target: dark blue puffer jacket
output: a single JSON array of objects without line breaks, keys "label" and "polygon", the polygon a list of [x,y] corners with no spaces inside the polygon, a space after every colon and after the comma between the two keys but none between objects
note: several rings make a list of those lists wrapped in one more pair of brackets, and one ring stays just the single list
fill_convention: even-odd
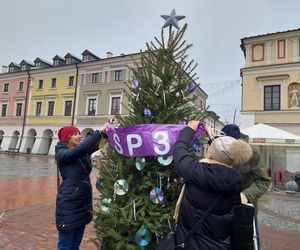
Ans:
[{"label": "dark blue puffer jacket", "polygon": [[67,232],[89,223],[92,219],[92,188],[89,175],[90,175],[92,169],[91,160],[91,154],[98,150],[99,141],[102,137],[100,131],[95,131],[94,133],[87,137],[84,141],[74,148],[68,148],[66,144],[58,142],[55,149],[55,157],[63,180],[62,181],[56,200],[56,225],[58,230]]}]

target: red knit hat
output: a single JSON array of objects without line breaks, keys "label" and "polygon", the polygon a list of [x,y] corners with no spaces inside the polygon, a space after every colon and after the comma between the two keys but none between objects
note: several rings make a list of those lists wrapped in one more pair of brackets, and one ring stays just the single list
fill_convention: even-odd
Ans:
[{"label": "red knit hat", "polygon": [[78,132],[80,133],[79,129],[77,127],[73,126],[66,126],[62,128],[58,131],[58,136],[59,140],[63,143],[68,143],[71,137],[74,133]]}]

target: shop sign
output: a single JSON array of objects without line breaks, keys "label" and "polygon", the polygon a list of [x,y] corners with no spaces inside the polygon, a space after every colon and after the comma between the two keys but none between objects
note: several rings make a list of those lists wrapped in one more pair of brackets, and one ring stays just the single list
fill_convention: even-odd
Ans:
[{"label": "shop sign", "polygon": [[253,138],[253,143],[265,143],[266,141],[266,139],[264,138]]}]

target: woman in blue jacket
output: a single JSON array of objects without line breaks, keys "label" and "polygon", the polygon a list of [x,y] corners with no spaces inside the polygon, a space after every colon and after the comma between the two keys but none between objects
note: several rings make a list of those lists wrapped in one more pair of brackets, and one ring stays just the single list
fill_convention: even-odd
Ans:
[{"label": "woman in blue jacket", "polygon": [[195,224],[205,213],[207,209],[220,194],[221,196],[216,205],[206,219],[202,223],[192,236],[185,242],[185,248],[191,250],[226,250],[230,249],[230,229],[232,221],[232,207],[242,188],[242,178],[238,171],[232,167],[234,163],[239,162],[239,163],[248,161],[252,155],[251,147],[245,142],[226,136],[219,137],[212,142],[204,159],[200,161],[195,160],[189,152],[195,132],[198,127],[199,121],[190,121],[187,127],[183,129],[174,146],[173,156],[175,165],[180,176],[182,176],[185,182],[185,187],[179,210],[176,235],[176,243],[180,244],[184,242],[187,236]]},{"label": "woman in blue jacket", "polygon": [[98,150],[98,146],[102,137],[106,136],[105,132],[107,124],[105,124],[100,130],[96,130],[83,141],[80,144],[81,138],[79,128],[72,126],[67,126],[60,129],[58,133],[59,141],[56,146],[55,151],[55,157],[62,179],[62,183],[59,189],[56,200],[56,225],[59,237],[58,241],[57,250],[63,250],[67,249],[72,250],[79,249],[80,243],[81,243],[86,225],[91,222],[93,213],[92,200],[92,188],[89,175],[90,175],[92,169],[91,160],[91,154]]}]

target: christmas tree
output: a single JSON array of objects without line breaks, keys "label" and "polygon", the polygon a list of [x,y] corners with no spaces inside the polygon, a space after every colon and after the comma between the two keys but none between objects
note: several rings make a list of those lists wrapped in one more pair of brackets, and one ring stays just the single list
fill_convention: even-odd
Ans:
[{"label": "christmas tree", "polygon": [[[181,180],[176,173],[176,169],[171,156],[126,157],[110,149],[99,165],[99,178],[97,182],[97,186],[100,192],[99,208],[96,214],[95,224],[102,249],[155,249],[158,239],[174,225],[173,215],[182,184]],[[147,50],[141,53],[141,61],[132,68],[133,78],[128,84],[128,90],[126,94],[130,101],[129,116],[123,117],[117,114],[118,127],[126,127],[138,124],[179,124],[192,119],[203,120],[205,113],[199,106],[195,105],[196,96],[194,92],[196,87],[194,70],[196,65],[193,61],[187,62],[187,51],[191,46],[183,38],[187,28],[187,23],[181,28],[174,31],[173,25],[167,21],[161,32],[161,39],[155,38],[155,42],[147,43]]]}]

